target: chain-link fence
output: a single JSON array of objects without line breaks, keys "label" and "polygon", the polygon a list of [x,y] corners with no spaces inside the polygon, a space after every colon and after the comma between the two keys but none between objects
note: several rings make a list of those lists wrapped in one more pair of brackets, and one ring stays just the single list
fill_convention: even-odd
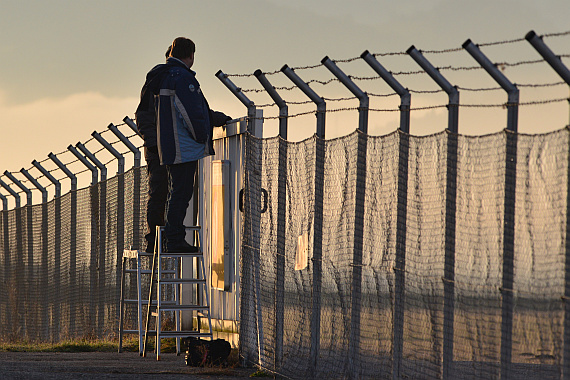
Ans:
[{"label": "chain-link fence", "polygon": [[[486,136],[470,137],[445,132],[420,138],[397,132],[379,138],[357,133],[334,140],[311,139],[298,143],[288,143],[280,139],[246,139],[246,187],[250,190],[246,198],[241,265],[241,353],[247,361],[290,378],[311,378],[430,379],[445,376],[455,379],[526,378],[560,378],[567,356],[570,313],[564,310],[570,282],[566,268],[570,255],[567,241],[569,196],[569,129],[542,135],[519,135],[506,131]],[[507,175],[515,163],[514,178]],[[515,156],[508,158],[514,142]],[[449,146],[456,146],[456,154],[450,153]],[[279,164],[286,154],[286,165]]]},{"label": "chain-link fence", "polygon": [[[116,336],[118,324],[121,268],[123,248],[132,244],[144,234],[144,224],[140,224],[140,217],[144,212],[145,196],[139,204],[133,204],[133,189],[146,193],[146,172],[140,168],[134,168],[126,173],[84,189],[70,192],[47,203],[3,211],[0,223],[1,238],[0,249],[0,335],[2,340],[58,342],[65,339],[82,338],[107,338]],[[136,314],[129,319],[136,325]]]}]

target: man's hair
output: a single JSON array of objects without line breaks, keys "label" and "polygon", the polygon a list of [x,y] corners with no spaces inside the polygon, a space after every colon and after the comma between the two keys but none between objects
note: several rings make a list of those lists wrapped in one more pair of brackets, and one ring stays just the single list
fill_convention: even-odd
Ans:
[{"label": "man's hair", "polygon": [[172,48],[170,54],[171,56],[179,59],[183,59],[191,57],[195,51],[195,45],[192,40],[184,37],[179,37],[174,40],[172,44]]},{"label": "man's hair", "polygon": [[165,54],[165,56],[167,59],[170,55],[172,47],[172,45],[170,45],[167,50]]}]

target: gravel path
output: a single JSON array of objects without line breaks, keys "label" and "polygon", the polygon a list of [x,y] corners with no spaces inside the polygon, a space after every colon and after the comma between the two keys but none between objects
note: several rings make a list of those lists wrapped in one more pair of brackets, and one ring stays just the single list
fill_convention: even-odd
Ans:
[{"label": "gravel path", "polygon": [[163,354],[160,361],[156,360],[154,356],[143,358],[137,353],[128,352],[120,353],[91,352],[73,353],[18,352],[0,352],[0,376],[3,380],[22,379],[62,380],[81,379],[166,379],[231,380],[248,378],[256,369],[232,368],[197,368],[185,366],[184,355]]}]

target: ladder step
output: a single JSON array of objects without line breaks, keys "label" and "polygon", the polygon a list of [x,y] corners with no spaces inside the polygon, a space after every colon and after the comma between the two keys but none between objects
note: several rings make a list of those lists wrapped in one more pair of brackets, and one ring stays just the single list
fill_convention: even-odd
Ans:
[{"label": "ladder step", "polygon": [[153,253],[147,253],[146,251],[138,250],[129,250],[125,249],[123,252],[123,257],[125,258],[129,258],[133,259],[138,257],[139,256],[152,257],[153,255]]},{"label": "ladder step", "polygon": [[[164,274],[176,274],[176,271],[174,270],[162,270],[161,272]],[[135,274],[139,271],[136,269],[127,269],[126,268],[125,273],[130,273]],[[141,270],[140,273],[143,274],[150,274],[153,272],[150,270]]]},{"label": "ladder step", "polygon": [[[161,270],[161,273],[164,274],[175,274],[178,273],[174,270]],[[153,272],[150,270],[141,270],[141,273],[144,274],[150,274]]]},{"label": "ladder step", "polygon": [[160,331],[160,338],[177,337],[212,337],[212,333],[203,333],[196,331]]},{"label": "ladder step", "polygon": [[206,284],[206,280],[204,279],[198,279],[183,278],[179,279],[161,279],[159,282],[162,284]]},{"label": "ladder step", "polygon": [[[138,300],[136,299],[126,299],[122,302],[126,303],[131,304],[138,304]],[[176,303],[176,301],[162,301],[161,304],[166,305],[175,305]],[[141,299],[141,304],[144,305],[148,305],[148,300],[146,299],[142,300]],[[153,300],[151,304],[152,306],[156,306],[157,305],[157,301],[155,300]]]},{"label": "ladder step", "polygon": [[125,334],[138,334],[139,332],[139,330],[122,330],[122,333]]},{"label": "ladder step", "polygon": [[160,307],[161,311],[170,311],[187,310],[191,310],[204,311],[209,310],[209,306],[199,305],[164,305],[164,301]]},{"label": "ladder step", "polygon": [[161,258],[175,258],[194,257],[203,257],[203,252],[199,251],[201,252],[196,252],[192,253],[188,252],[175,253],[163,252],[160,253]]}]

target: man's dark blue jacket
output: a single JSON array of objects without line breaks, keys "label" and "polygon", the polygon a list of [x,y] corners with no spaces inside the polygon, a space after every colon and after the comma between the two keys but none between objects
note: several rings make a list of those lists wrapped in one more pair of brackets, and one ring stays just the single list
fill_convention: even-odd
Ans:
[{"label": "man's dark blue jacket", "polygon": [[[137,126],[144,140],[145,147],[152,149],[158,145],[162,164],[173,164],[198,159],[206,155],[213,154],[213,147],[211,139],[213,127],[222,125],[232,119],[221,112],[211,111],[195,77],[195,73],[186,67],[184,63],[177,59],[170,57],[165,64],[160,64],[154,67],[147,75],[145,84],[141,92],[141,100],[135,114]],[[206,144],[202,155],[196,152],[197,144]]]}]

